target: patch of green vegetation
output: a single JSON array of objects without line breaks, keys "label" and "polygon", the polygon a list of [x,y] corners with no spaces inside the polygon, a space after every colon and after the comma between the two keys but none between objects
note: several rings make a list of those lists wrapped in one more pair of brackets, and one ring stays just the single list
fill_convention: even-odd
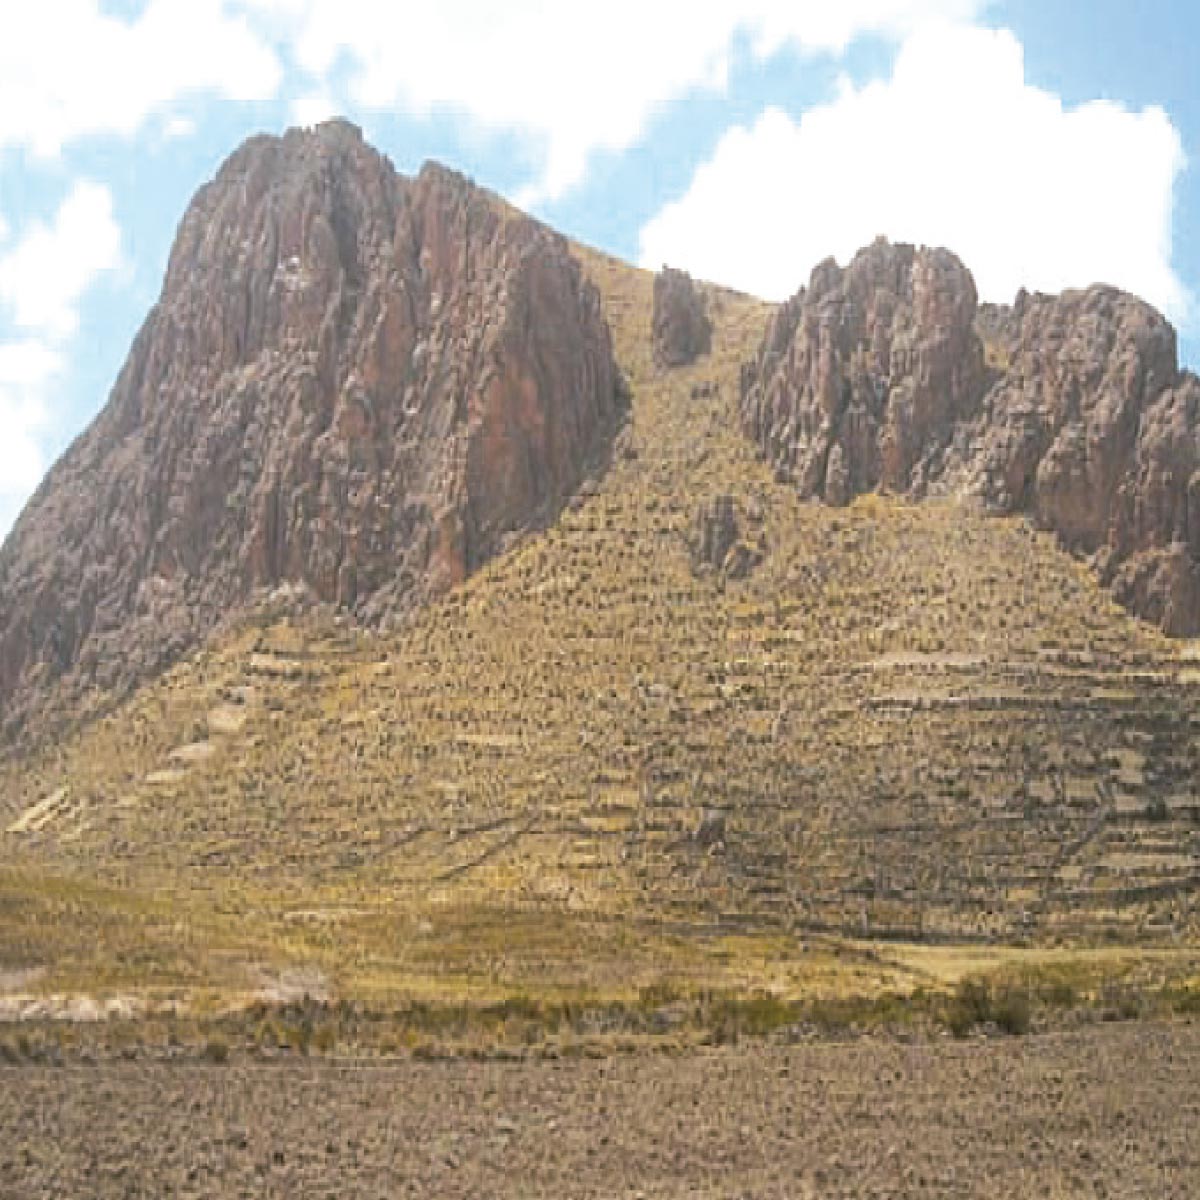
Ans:
[{"label": "patch of green vegetation", "polygon": [[219,1065],[225,1064],[229,1060],[230,1050],[228,1043],[223,1039],[216,1037],[212,1037],[205,1043],[204,1052],[204,1057],[208,1062]]},{"label": "patch of green vegetation", "polygon": [[1185,983],[1164,985],[1160,995],[1161,1004],[1171,1013],[1192,1017],[1200,1015],[1200,980]]}]

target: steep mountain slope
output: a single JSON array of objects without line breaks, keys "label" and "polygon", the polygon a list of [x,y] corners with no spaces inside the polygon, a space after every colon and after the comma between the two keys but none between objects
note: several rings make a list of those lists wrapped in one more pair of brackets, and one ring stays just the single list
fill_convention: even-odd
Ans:
[{"label": "steep mountain slope", "polygon": [[248,141],[198,194],[181,222],[160,301],[148,317],[104,411],[52,470],[0,552],[0,733],[13,737],[45,730],[45,717],[78,719],[178,657],[256,593],[286,582],[376,625],[466,577],[516,533],[545,524],[606,451],[621,413],[610,343],[597,298],[559,235],[521,216],[451,171],[430,164],[415,180],[404,179],[344,121]]},{"label": "steep mountain slope", "polygon": [[[1195,939],[1200,830],[1197,790],[1200,665],[1196,650],[1130,618],[1049,534],[945,500],[916,504],[868,495],[842,509],[806,502],[765,464],[736,426],[740,373],[773,315],[755,300],[705,288],[713,350],[685,369],[655,368],[651,347],[652,277],[580,249],[587,274],[599,288],[633,406],[610,467],[546,532],[497,558],[393,632],[364,633],[326,607],[283,620],[269,608],[78,735],[0,772],[0,886],[0,960],[49,963],[58,987],[80,979],[253,988],[265,967],[313,963],[348,992],[452,986],[471,996],[522,987],[633,987],[676,974],[711,985],[818,986],[831,966],[805,940],[817,934],[1074,944]],[[730,517],[745,555],[708,562],[697,539],[714,513]]]},{"label": "steep mountain slope", "polygon": [[979,501],[992,513],[1028,513],[1074,552],[1091,558],[1101,577],[1132,610],[1178,636],[1200,633],[1200,379],[1178,369],[1175,332],[1157,312],[1132,296],[1100,286],[1055,297],[1020,294],[1013,309],[992,306],[980,315],[971,274],[951,253],[878,241],[858,254],[844,271],[829,259],[814,270],[810,283],[778,311],[742,381],[743,424],[773,464],[794,478],[802,494],[841,504],[873,488],[913,497],[947,494]]}]

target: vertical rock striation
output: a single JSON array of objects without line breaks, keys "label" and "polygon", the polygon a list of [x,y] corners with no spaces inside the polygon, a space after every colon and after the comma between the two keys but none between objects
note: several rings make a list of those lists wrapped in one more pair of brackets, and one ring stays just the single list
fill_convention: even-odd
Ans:
[{"label": "vertical rock striation", "polygon": [[49,473],[0,552],[0,724],[11,737],[38,713],[77,705],[92,686],[117,695],[198,642],[226,614],[261,590],[289,580],[370,622],[380,622],[470,574],[512,535],[546,522],[604,453],[620,417],[616,370],[599,300],[560,235],[512,211],[456,173],[428,164],[414,180],[402,177],[344,121],[247,141],[194,198],[179,228],[160,299],[139,333],[106,407]]},{"label": "vertical rock striation", "polygon": [[1200,633],[1200,379],[1178,368],[1174,330],[1150,305],[1105,285],[1055,296],[1019,294],[1013,307],[979,306],[968,270],[948,251],[878,242],[861,251],[844,271],[830,260],[815,268],[810,283],[777,311],[756,358],[742,369],[742,423],[766,457],[805,494],[838,505],[874,488],[913,497],[948,493],[975,499],[996,513],[1025,513],[1092,564],[1124,604],[1176,636]]}]

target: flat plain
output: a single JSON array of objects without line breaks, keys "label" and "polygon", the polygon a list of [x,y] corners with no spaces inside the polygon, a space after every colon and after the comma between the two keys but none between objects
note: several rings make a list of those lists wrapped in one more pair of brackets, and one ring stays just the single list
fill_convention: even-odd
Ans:
[{"label": "flat plain", "polygon": [[1019,1039],[902,1041],[893,1038],[787,1045],[756,1041],[699,1052],[526,1062],[286,1060],[208,1064],[159,1062],[0,1068],[0,1193],[10,1200],[50,1197],[378,1197],[666,1198],[689,1197],[818,1200],[881,1197],[1180,1200],[1200,1194],[1200,1024],[1143,1022]]}]

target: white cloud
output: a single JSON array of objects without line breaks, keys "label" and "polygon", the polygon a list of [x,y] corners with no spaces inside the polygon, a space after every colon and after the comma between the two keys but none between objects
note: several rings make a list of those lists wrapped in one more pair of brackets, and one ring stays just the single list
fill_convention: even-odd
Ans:
[{"label": "white cloud", "polygon": [[89,181],[78,181],[61,205],[51,225],[36,223],[10,251],[0,256],[0,302],[11,310],[16,325],[54,340],[62,340],[76,332],[78,301],[100,273],[117,267],[120,259],[120,231],[113,217],[111,194],[105,186]]},{"label": "white cloud", "polygon": [[40,341],[30,340],[0,345],[0,539],[4,538],[28,495],[36,486],[47,466],[39,441],[49,424],[45,397],[48,385],[61,370],[62,362],[59,354]]},{"label": "white cloud", "polygon": [[45,383],[62,368],[62,361],[59,353],[44,343],[36,340],[0,344],[0,388],[35,388]]},{"label": "white cloud", "polygon": [[151,0],[137,18],[128,21],[103,13],[98,0],[59,0],[6,6],[0,50],[0,146],[28,147],[41,156],[56,156],[66,144],[91,134],[134,134],[150,116],[180,97],[207,91],[237,101],[267,100],[277,92],[282,74],[277,56],[243,15],[228,12],[222,0]]},{"label": "white cloud", "polygon": [[299,97],[291,104],[291,118],[294,124],[301,126],[314,126],[330,118],[340,115],[340,109],[328,90],[322,90]]},{"label": "white cloud", "polygon": [[164,141],[172,141],[190,137],[196,132],[197,126],[196,120],[188,115],[177,114],[168,117],[164,120],[161,131]]},{"label": "white cloud", "polygon": [[655,111],[697,87],[720,89],[725,86],[736,34],[743,33],[760,59],[790,44],[804,51],[840,53],[853,38],[869,32],[897,39],[932,19],[968,19],[984,7],[983,0],[743,0],[611,0],[604,4],[577,5],[545,0],[511,0],[503,4],[471,0],[447,0],[429,5],[384,4],[371,0],[240,0],[242,7],[289,45],[296,62],[327,90],[341,66],[349,67],[345,110],[402,108],[422,115],[439,110],[462,114],[486,128],[523,132],[541,165],[538,180],[521,199],[526,204],[558,197],[583,178],[589,155],[598,150],[624,150],[637,142]]},{"label": "white cloud", "polygon": [[687,193],[658,214],[641,232],[640,259],[645,266],[671,265],[776,300],[796,291],[814,264],[832,253],[842,261],[876,236],[950,247],[971,267],[982,297],[1007,302],[1021,285],[1051,291],[1103,280],[1141,294],[1179,322],[1187,318],[1190,298],[1171,266],[1172,188],[1185,163],[1179,135],[1161,108],[1131,112],[1106,101],[1066,110],[1058,97],[1026,83],[1022,48],[1011,32],[943,26],[917,32],[902,45],[891,78],[857,89],[844,82],[836,99],[794,120],[776,109],[767,110],[752,127],[728,130],[710,160],[698,169]]},{"label": "white cloud", "polygon": [[64,371],[64,347],[77,329],[79,300],[101,274],[120,262],[121,233],[113,217],[111,196],[106,187],[87,181],[77,181],[61,204],[51,224],[37,223],[23,232],[18,241],[0,253],[0,539],[4,535],[46,468],[42,439],[51,431],[50,402],[54,384]]}]

